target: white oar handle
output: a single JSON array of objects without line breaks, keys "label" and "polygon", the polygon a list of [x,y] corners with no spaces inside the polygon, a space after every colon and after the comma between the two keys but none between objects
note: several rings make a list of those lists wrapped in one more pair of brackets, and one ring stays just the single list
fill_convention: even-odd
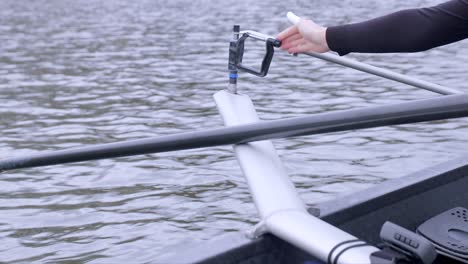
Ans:
[{"label": "white oar handle", "polygon": [[289,11],[287,14],[287,17],[290,22],[295,25],[298,23],[299,23],[300,19],[301,19],[300,17],[296,15],[292,12]]}]

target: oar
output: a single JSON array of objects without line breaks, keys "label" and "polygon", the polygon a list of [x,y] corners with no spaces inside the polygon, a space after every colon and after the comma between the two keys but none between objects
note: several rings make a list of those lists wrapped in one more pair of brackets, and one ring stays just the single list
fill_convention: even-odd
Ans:
[{"label": "oar", "polygon": [[[389,70],[384,69],[373,66],[353,60],[337,56],[332,54],[320,53],[307,52],[305,53],[300,53],[310,56],[347,67],[378,76],[388,79],[403,83],[408,85],[442,94],[446,95],[455,94],[461,94],[462,92],[455,89],[450,88],[411,77],[396,73]],[[293,24],[297,24],[301,19],[293,13],[288,11],[287,16],[288,20]]]},{"label": "oar", "polygon": [[324,113],[300,117],[261,122],[245,125],[196,131],[145,139],[121,142],[32,154],[32,155],[0,160],[0,171],[24,168],[110,158],[191,149],[243,143],[262,140],[341,131],[411,123],[468,116],[468,95],[461,95],[453,95],[390,105],[343,111]]}]

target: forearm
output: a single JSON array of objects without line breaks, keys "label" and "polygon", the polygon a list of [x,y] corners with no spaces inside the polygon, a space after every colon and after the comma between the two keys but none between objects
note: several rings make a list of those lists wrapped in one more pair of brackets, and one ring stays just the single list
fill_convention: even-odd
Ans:
[{"label": "forearm", "polygon": [[468,38],[468,0],[453,0],[437,6],[426,8],[404,10],[381,17],[360,23],[346,25],[327,28],[326,39],[330,49],[337,52],[342,55],[352,52],[379,53],[400,52],[415,52],[425,50],[457,41],[463,39]]}]

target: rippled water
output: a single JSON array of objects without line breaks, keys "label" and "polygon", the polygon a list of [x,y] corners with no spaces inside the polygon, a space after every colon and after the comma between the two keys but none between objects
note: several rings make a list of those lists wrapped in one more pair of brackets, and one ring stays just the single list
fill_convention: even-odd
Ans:
[{"label": "rippled water", "polygon": [[[227,46],[232,25],[239,22],[244,29],[251,29],[274,35],[287,26],[284,16],[288,9],[315,19],[320,24],[331,25],[362,20],[403,8],[433,4],[440,1],[353,1],[349,0],[305,1],[185,1],[140,0],[136,1],[36,1],[0,1],[0,136],[1,158],[47,150],[163,135],[195,129],[221,126],[211,95],[226,87]],[[0,262],[77,263],[156,262],[166,247],[185,241],[204,240],[224,233],[247,229],[258,220],[246,185],[229,146],[208,149],[140,156],[13,171],[0,175]],[[302,197],[309,205],[382,182],[466,153],[468,119],[454,120],[329,134],[274,141]],[[337,110],[379,105],[432,97],[437,95],[306,57],[293,57],[279,51],[275,56],[268,78],[241,75],[239,89],[252,97],[262,118],[273,119]],[[468,91],[466,64],[468,60],[468,41],[417,54],[353,55],[348,57],[463,90]]]}]

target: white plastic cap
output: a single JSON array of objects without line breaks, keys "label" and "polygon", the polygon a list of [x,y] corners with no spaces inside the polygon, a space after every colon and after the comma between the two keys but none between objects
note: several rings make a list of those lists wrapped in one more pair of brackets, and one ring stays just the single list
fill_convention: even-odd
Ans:
[{"label": "white plastic cap", "polygon": [[289,11],[287,14],[287,17],[290,22],[295,25],[298,23],[299,23],[300,19],[301,19],[300,17],[296,15],[292,12]]}]

